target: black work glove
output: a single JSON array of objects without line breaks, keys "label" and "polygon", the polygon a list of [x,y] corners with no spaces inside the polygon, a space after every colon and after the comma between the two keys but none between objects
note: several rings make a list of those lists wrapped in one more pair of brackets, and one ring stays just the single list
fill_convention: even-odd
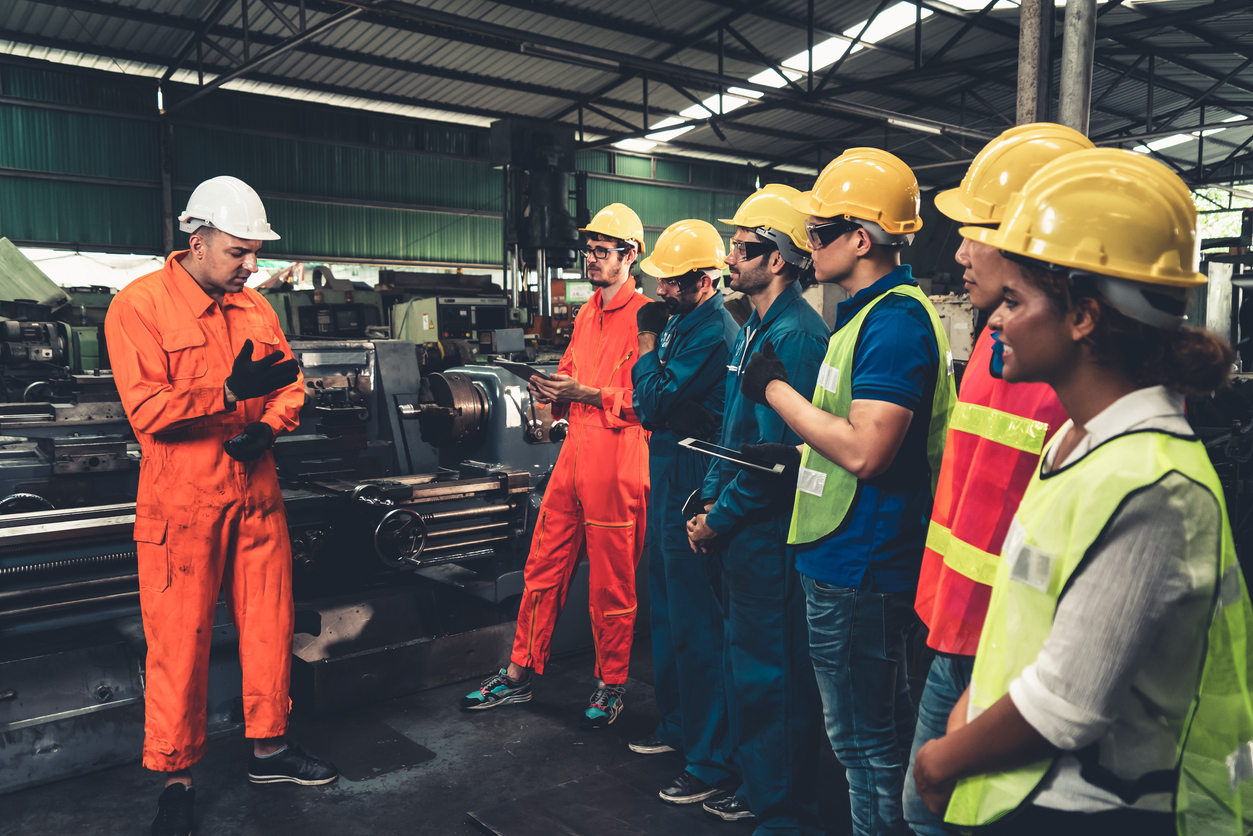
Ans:
[{"label": "black work glove", "polygon": [[636,314],[638,330],[642,332],[650,332],[659,335],[664,329],[670,316],[667,306],[661,301],[649,303],[638,309]]},{"label": "black work glove", "polygon": [[767,341],[762,351],[752,356],[744,370],[741,380],[741,391],[744,396],[763,406],[769,406],[765,392],[769,383],[774,380],[779,380],[785,383],[789,381],[784,365],[777,356],[772,342]]},{"label": "black work glove", "polygon": [[794,487],[797,481],[801,459],[801,454],[796,446],[777,443],[752,444],[742,444],[740,448],[740,454],[768,466],[779,464],[786,466],[784,471],[779,478],[788,485]]},{"label": "black work glove", "polygon": [[681,436],[705,440],[711,437],[718,428],[714,415],[700,404],[693,401],[685,401],[677,404],[667,423],[668,429]]},{"label": "black work glove", "polygon": [[298,375],[298,363],[293,359],[278,363],[284,354],[280,351],[275,351],[256,362],[252,360],[253,345],[252,340],[247,339],[233,363],[232,372],[224,383],[238,401],[265,396],[294,382]]},{"label": "black work glove", "polygon": [[267,423],[258,421],[250,424],[245,428],[244,432],[224,442],[224,448],[228,455],[241,462],[246,462],[255,460],[272,447],[274,438],[272,428]]}]

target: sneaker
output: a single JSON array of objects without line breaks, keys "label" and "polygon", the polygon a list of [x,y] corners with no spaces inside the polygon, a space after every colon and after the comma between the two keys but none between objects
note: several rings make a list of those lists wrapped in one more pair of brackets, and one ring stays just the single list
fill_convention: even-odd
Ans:
[{"label": "sneaker", "polygon": [[292,743],[288,743],[285,748],[270,757],[260,758],[255,755],[250,756],[248,776],[250,782],[260,784],[288,782],[306,786],[325,785],[338,779],[338,770],[332,763],[308,754]]},{"label": "sneaker", "polygon": [[623,698],[626,689],[624,685],[607,685],[602,681],[598,681],[599,686],[591,697],[589,704],[581,719],[581,724],[584,728],[591,729],[603,728],[613,723],[623,710],[624,705]]},{"label": "sneaker", "polygon": [[699,802],[718,794],[719,790],[707,784],[689,772],[685,770],[659,792],[659,796],[663,801],[674,804],[690,804]]},{"label": "sneaker", "polygon": [[166,787],[159,797],[157,815],[151,826],[151,836],[190,836],[192,831],[193,815],[194,789],[179,782]]},{"label": "sneaker", "polygon": [[654,734],[643,739],[635,741],[629,743],[629,749],[633,752],[646,755],[672,752],[676,752],[675,748],[663,742]]},{"label": "sneaker", "polygon": [[530,679],[516,684],[506,676],[507,668],[502,668],[499,672],[484,679],[479,689],[468,694],[460,700],[460,707],[464,710],[481,710],[509,704],[526,702],[532,700],[532,684]]},{"label": "sneaker", "polygon": [[726,821],[734,821],[755,818],[744,799],[737,794],[729,793],[705,801],[702,805],[702,809],[708,814]]}]

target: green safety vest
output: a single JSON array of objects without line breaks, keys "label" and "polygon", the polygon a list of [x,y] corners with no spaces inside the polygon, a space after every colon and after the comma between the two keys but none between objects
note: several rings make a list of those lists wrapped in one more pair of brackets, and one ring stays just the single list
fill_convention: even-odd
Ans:
[{"label": "green safety vest", "polygon": [[[1253,713],[1248,686],[1253,618],[1249,597],[1237,561],[1222,488],[1201,442],[1150,430],[1126,434],[1101,444],[1076,463],[1042,476],[1038,470],[1026,491],[1004,544],[975,662],[970,691],[970,717],[988,708],[1008,692],[1009,683],[1036,659],[1052,627],[1055,612],[1072,576],[1098,541],[1107,524],[1129,496],[1174,472],[1202,485],[1218,500],[1222,513],[1221,553],[1212,556],[1219,571],[1204,663],[1188,716],[1165,722],[1179,740],[1176,769],[1143,776],[1138,783],[1142,792],[1174,792],[1179,834],[1246,834],[1251,824],[1245,821],[1253,812],[1253,765]],[[970,827],[991,824],[1026,803],[1054,763],[1054,757],[1008,771],[985,774],[959,780],[944,818],[950,824]]]},{"label": "green safety vest", "polygon": [[[824,411],[842,418],[848,417],[852,400],[852,372],[856,350],[867,315],[879,302],[893,294],[911,297],[921,302],[928,315],[936,340],[940,359],[934,389],[927,443],[927,453],[933,497],[940,470],[949,417],[956,401],[951,348],[935,308],[916,285],[899,285],[885,292],[867,304],[832,337],[819,372],[812,403]],[[806,444],[803,451],[788,542],[793,545],[810,543],[822,539],[839,528],[852,507],[858,490],[858,479],[848,471],[824,457]]]}]

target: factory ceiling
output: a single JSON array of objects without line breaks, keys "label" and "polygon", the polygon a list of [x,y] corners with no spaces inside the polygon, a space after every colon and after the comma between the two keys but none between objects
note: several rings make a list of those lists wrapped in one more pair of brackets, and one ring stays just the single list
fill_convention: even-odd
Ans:
[{"label": "factory ceiling", "polygon": [[[13,49],[60,50],[157,68],[166,81],[185,82],[163,100],[167,113],[193,107],[221,85],[244,81],[412,107],[479,123],[516,115],[577,125],[583,146],[712,157],[791,171],[813,171],[846,148],[866,144],[888,148],[912,164],[927,187],[951,184],[983,142],[1015,122],[1019,8],[1012,0],[637,0],[110,0],[8,0],[0,6],[0,37]],[[1253,0],[1168,0],[1157,2],[1099,2],[1089,135],[1099,144],[1138,149],[1166,162],[1193,184],[1237,184],[1253,176]],[[1054,72],[1046,82],[1055,112],[1064,10],[1059,4],[1043,23]]]}]

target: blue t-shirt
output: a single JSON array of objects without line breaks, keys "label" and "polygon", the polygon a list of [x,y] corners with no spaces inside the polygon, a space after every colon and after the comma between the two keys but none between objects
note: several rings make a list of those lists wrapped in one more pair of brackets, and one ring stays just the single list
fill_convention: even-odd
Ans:
[{"label": "blue t-shirt", "polygon": [[[844,524],[826,539],[795,548],[798,571],[823,583],[875,592],[906,592],[916,589],[932,503],[930,468],[926,453],[931,410],[939,365],[939,351],[928,313],[920,302],[907,296],[893,295],[879,302],[865,318],[854,356],[851,398],[891,402],[915,413],[899,450],[886,471],[872,479],[859,481],[858,494]],[[903,265],[837,306],[836,329],[837,333],[861,308],[894,286],[914,284],[909,266]]]}]

